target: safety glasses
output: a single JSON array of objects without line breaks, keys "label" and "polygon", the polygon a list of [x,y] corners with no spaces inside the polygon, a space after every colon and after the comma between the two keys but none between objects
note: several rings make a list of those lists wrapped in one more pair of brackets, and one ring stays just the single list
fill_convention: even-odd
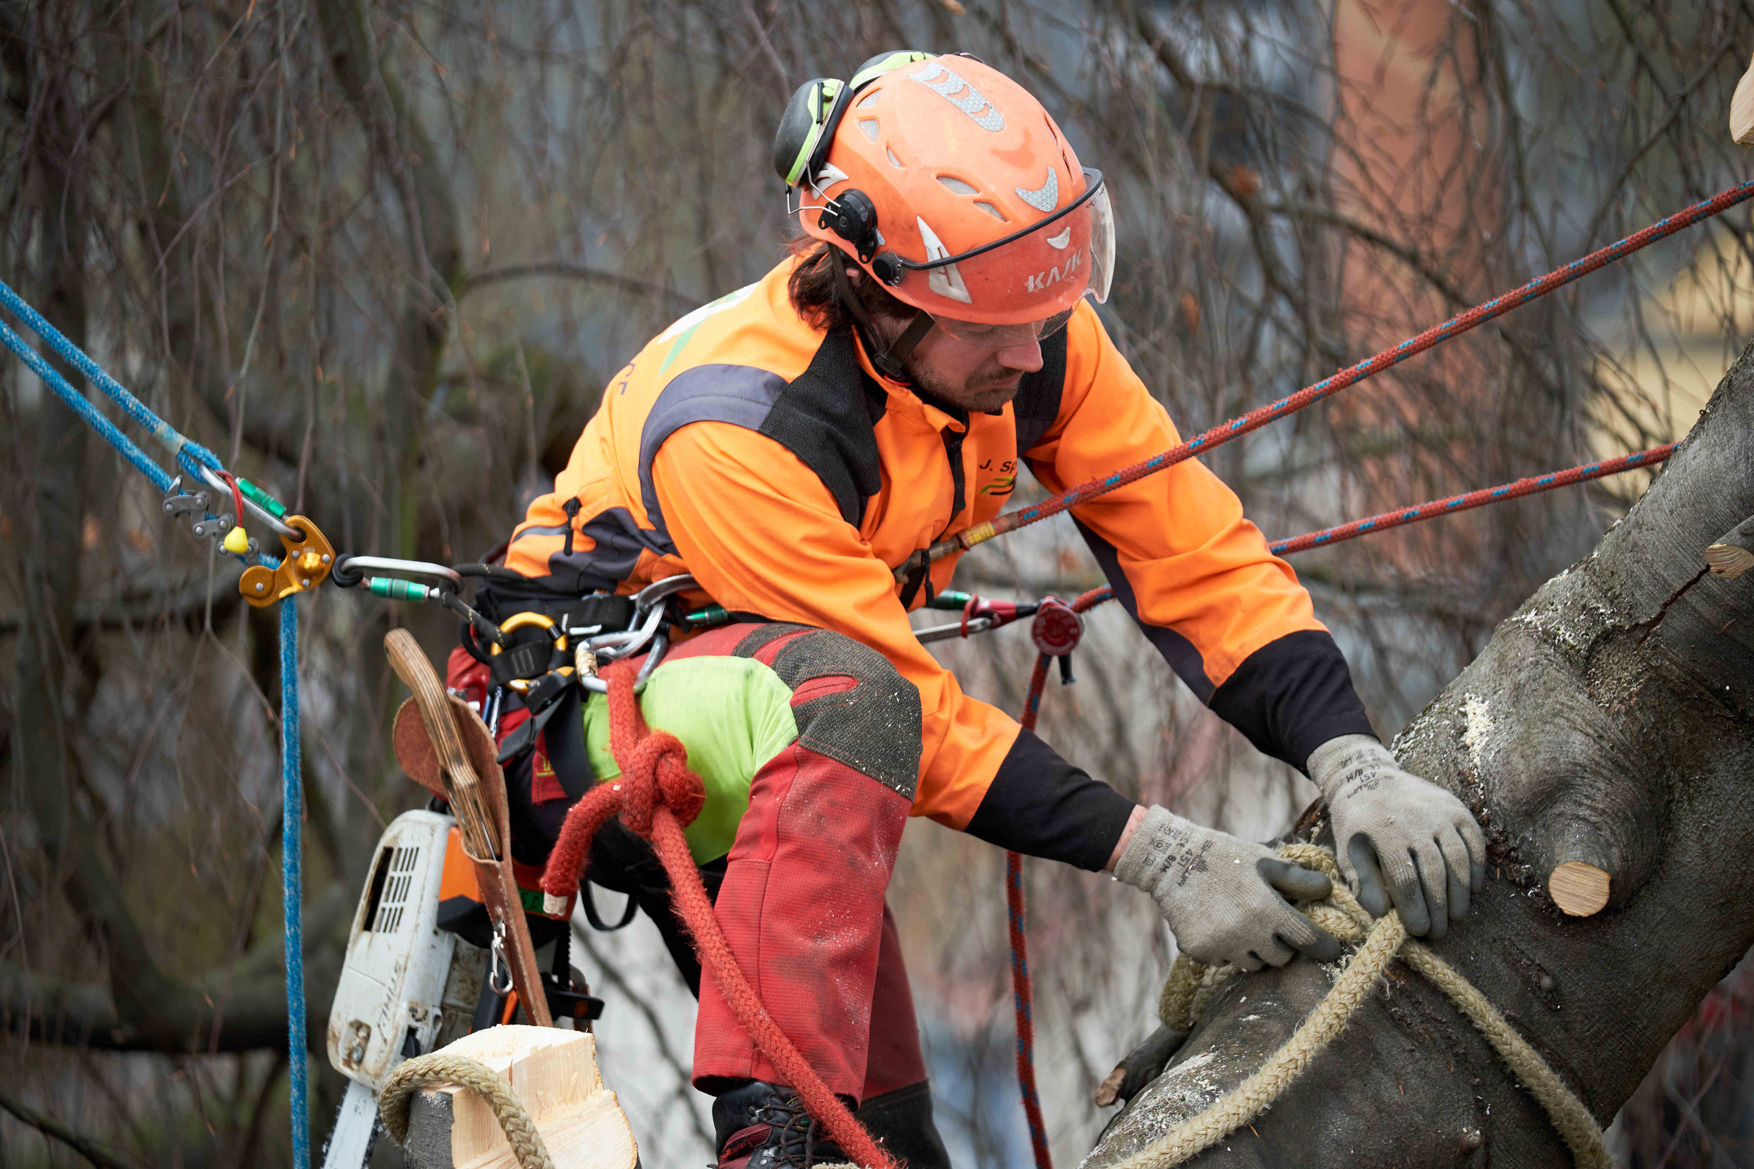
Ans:
[{"label": "safety glasses", "polygon": [[982,348],[1001,349],[1038,343],[1052,336],[1065,326],[1074,310],[1075,305],[1042,320],[1014,324],[992,324],[959,320],[932,314],[934,323],[940,331],[966,344]]}]

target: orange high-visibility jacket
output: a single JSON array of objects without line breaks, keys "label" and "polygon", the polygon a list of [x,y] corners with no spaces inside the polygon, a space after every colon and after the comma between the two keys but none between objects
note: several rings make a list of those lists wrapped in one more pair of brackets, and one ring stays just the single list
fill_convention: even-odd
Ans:
[{"label": "orange high-visibility jacket", "polygon": [[[893,571],[919,548],[1000,512],[1023,464],[1053,492],[1102,475],[1177,445],[1177,429],[1118,352],[1088,303],[1043,347],[1044,367],[1026,376],[1016,400],[994,414],[952,414],[874,373],[853,333],[816,331],[787,300],[788,259],[761,280],[691,313],[657,336],[613,378],[551,494],[535,499],[509,545],[507,567],[580,593],[602,588],[626,594],[668,575],[691,572],[711,598],[732,612],[835,629],[883,652],[921,691],[924,743],[914,811],[1010,847],[1101,868],[1133,804],[1068,765],[999,709],[968,696],[914,637]],[[1160,652],[1195,692],[1263,749],[1301,767],[1309,752],[1334,735],[1371,731],[1340,654],[1289,566],[1271,554],[1233,492],[1202,464],[1190,460],[1073,509],[1073,516],[1122,601]],[[913,605],[948,586],[958,557],[937,561]]]}]

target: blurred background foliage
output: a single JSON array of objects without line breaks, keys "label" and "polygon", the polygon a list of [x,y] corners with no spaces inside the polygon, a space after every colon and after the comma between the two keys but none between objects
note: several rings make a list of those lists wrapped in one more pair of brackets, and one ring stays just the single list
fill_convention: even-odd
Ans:
[{"label": "blurred background foliage", "polygon": [[[688,309],[755,279],[783,257],[788,225],[767,158],[774,120],[794,86],[898,46],[975,52],[1040,94],[1082,156],[1107,173],[1123,234],[1118,277],[1104,320],[1186,434],[1279,396],[1742,178],[1747,168],[1724,129],[1729,95],[1754,39],[1748,0],[886,0],[833,6],[762,0],[451,0],[0,0],[0,275],[170,421],[312,519],[345,551],[464,561],[495,547],[563,463],[610,375],[650,336]],[[0,393],[0,1163],[203,1166],[287,1163],[279,885],[275,618],[239,605],[233,568],[162,518],[156,497],[14,361],[3,363]],[[1747,211],[1734,211],[1207,458],[1272,537],[1681,436],[1746,335],[1753,278]],[[1321,551],[1296,561],[1386,737],[1418,710],[1539,582],[1582,555],[1643,485],[1626,477]],[[444,616],[329,589],[305,604],[307,927],[319,1144],[341,1090],[320,1041],[347,920],[378,831],[419,797],[391,760],[385,732],[399,693],[379,648],[386,627],[405,624],[440,658],[455,638]],[[947,1133],[961,1165],[1020,1164],[1028,1153],[1015,1093],[1000,854],[923,821],[910,827],[893,891]],[[1042,731],[1069,756],[1124,791],[1257,839],[1283,831],[1315,792],[1300,775],[1261,757],[1192,699],[1117,612],[1096,612],[1072,689],[1051,682]],[[1085,874],[1037,863],[1029,873],[1042,1085],[1056,1158],[1075,1164],[1104,1123],[1091,1090],[1143,1033],[1174,943],[1144,900]],[[651,1166],[706,1159],[705,1101],[686,1087],[692,1003],[643,919],[623,933],[581,937],[589,977],[611,1002],[599,1029],[606,1074],[627,1105]],[[1614,1132],[1632,1165],[1750,1165],[1746,985],[1733,975],[1664,1056]],[[1067,522],[1055,521],[969,555],[958,584],[1005,597],[1077,592],[1100,579]],[[1033,654],[1018,630],[943,650],[970,691],[1016,711]]]}]

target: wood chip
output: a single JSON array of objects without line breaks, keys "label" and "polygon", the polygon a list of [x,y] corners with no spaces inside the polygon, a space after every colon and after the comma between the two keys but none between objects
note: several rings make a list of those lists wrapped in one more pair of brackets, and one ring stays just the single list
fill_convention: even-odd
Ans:
[{"label": "wood chip", "polygon": [[1732,98],[1729,121],[1733,140],[1740,145],[1754,145],[1754,60],[1750,60],[1750,68],[1739,81]]}]

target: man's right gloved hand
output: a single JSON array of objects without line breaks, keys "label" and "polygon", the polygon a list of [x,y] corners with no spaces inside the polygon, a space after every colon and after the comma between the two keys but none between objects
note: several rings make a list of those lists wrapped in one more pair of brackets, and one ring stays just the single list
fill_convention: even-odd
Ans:
[{"label": "man's right gloved hand", "polygon": [[1200,826],[1155,805],[1147,812],[1115,866],[1115,877],[1153,896],[1182,950],[1206,965],[1230,964],[1249,971],[1287,963],[1298,950],[1323,963],[1336,960],[1342,952],[1338,942],[1288,903],[1286,897],[1302,900],[1325,898],[1332,889],[1327,877],[1278,858],[1270,849]]}]

